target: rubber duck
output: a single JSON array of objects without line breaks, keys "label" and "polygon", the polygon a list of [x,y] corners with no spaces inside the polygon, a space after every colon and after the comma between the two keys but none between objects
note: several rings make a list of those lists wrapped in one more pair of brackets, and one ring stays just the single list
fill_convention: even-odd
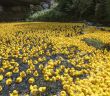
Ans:
[{"label": "rubber duck", "polygon": [[11,85],[12,83],[12,79],[10,78],[6,80],[6,85]]},{"label": "rubber duck", "polygon": [[32,76],[31,78],[29,78],[28,82],[30,83],[28,84],[32,84],[36,81],[35,80]]},{"label": "rubber duck", "polygon": [[0,81],[2,81],[4,77],[3,76],[1,73],[0,77]]}]

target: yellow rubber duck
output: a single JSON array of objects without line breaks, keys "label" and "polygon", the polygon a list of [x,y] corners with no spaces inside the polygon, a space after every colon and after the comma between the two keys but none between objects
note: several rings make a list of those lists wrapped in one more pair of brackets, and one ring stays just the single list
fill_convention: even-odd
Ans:
[{"label": "yellow rubber duck", "polygon": [[15,90],[11,93],[10,92],[10,96],[19,96],[18,92],[19,91]]},{"label": "yellow rubber duck", "polygon": [[35,61],[33,62],[35,65],[39,63],[38,62],[37,60],[33,60]]},{"label": "yellow rubber duck", "polygon": [[8,72],[4,75],[7,77],[11,77],[12,76],[12,72]]},{"label": "yellow rubber duck", "polygon": [[42,62],[42,58],[39,57],[38,60],[38,62]]},{"label": "yellow rubber duck", "polygon": [[41,63],[39,66],[40,71],[41,70],[43,69],[43,65]]},{"label": "yellow rubber duck", "polygon": [[25,76],[26,78],[26,74],[25,71],[21,71],[23,72],[20,72],[20,77],[24,78]]},{"label": "yellow rubber duck", "polygon": [[4,68],[0,68],[0,73],[3,73],[5,71]]},{"label": "yellow rubber duck", "polygon": [[27,69],[26,72],[27,74],[31,74],[33,72],[29,69]]},{"label": "yellow rubber duck", "polygon": [[61,91],[60,94],[60,96],[67,96],[66,92],[65,91]]},{"label": "yellow rubber duck", "polygon": [[45,75],[44,74],[44,78],[47,82],[49,80],[49,76]]},{"label": "yellow rubber duck", "polygon": [[37,85],[30,85],[30,92],[32,95],[36,95],[38,90],[37,87]]},{"label": "yellow rubber duck", "polygon": [[39,75],[37,70],[32,74],[37,77]]},{"label": "yellow rubber duck", "polygon": [[1,73],[0,77],[0,81],[2,81],[4,77],[3,76]]},{"label": "yellow rubber duck", "polygon": [[10,65],[9,65],[8,69],[10,69],[10,70],[14,68],[14,66]]},{"label": "yellow rubber duck", "polygon": [[46,87],[39,87],[38,91],[39,89],[39,92],[45,92],[46,91]]},{"label": "yellow rubber duck", "polygon": [[3,88],[2,87],[0,84],[0,92],[1,92]]},{"label": "yellow rubber duck", "polygon": [[19,67],[15,67],[13,71],[13,73],[19,73]]},{"label": "yellow rubber duck", "polygon": [[28,81],[31,85],[32,84],[36,81],[35,80],[32,76],[31,79],[30,77]]},{"label": "yellow rubber duck", "polygon": [[16,80],[17,83],[21,83],[22,81],[22,77],[17,77]]},{"label": "yellow rubber duck", "polygon": [[37,96],[37,94],[38,90],[36,89],[32,89],[30,92],[33,96]]},{"label": "yellow rubber duck", "polygon": [[56,79],[56,80],[60,80],[61,79],[59,74],[58,76],[57,74]]},{"label": "yellow rubber duck", "polygon": [[10,78],[6,80],[6,85],[11,85],[12,83],[12,79]]}]

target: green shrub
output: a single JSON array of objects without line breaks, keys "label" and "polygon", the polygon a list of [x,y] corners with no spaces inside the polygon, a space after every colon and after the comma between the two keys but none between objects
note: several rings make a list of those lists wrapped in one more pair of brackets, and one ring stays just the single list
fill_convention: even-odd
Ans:
[{"label": "green shrub", "polygon": [[106,44],[103,46],[103,49],[107,49],[105,50],[110,51],[110,43]]},{"label": "green shrub", "polygon": [[40,11],[36,13],[35,13],[29,17],[30,20],[35,21],[61,21],[65,20],[65,17],[67,17],[67,14],[64,13],[56,10],[55,9],[53,10],[50,9],[46,10]]},{"label": "green shrub", "polygon": [[103,49],[105,44],[99,40],[92,38],[86,38],[82,40],[84,41],[88,44],[87,45],[95,47],[97,49]]}]

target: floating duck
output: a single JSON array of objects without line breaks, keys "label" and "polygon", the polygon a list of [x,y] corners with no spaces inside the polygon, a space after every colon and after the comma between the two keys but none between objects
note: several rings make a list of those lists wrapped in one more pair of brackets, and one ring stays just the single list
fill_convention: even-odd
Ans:
[{"label": "floating duck", "polygon": [[37,77],[39,75],[37,70],[32,74]]},{"label": "floating duck", "polygon": [[22,81],[22,77],[17,77],[16,80],[17,83],[21,83]]},{"label": "floating duck", "polygon": [[0,92],[1,92],[3,88],[2,87],[0,84]]},{"label": "floating duck", "polygon": [[19,73],[19,67],[15,67],[13,70],[13,73]]},{"label": "floating duck", "polygon": [[0,68],[0,73],[3,73],[5,71],[4,68]]},{"label": "floating duck", "polygon": [[6,85],[11,85],[12,83],[12,79],[10,78],[6,80]]},{"label": "floating duck", "polygon": [[20,72],[20,77],[24,78],[25,76],[26,78],[26,74],[25,71],[21,71],[23,72]]},{"label": "floating duck", "polygon": [[29,69],[27,69],[26,72],[27,74],[31,74],[33,72]]},{"label": "floating duck", "polygon": [[12,72],[8,72],[4,75],[7,77],[11,77],[12,76]]},{"label": "floating duck", "polygon": [[39,67],[40,70],[42,70],[44,66],[42,65],[44,64],[40,64]]},{"label": "floating duck", "polygon": [[10,96],[19,96],[18,92],[19,91],[15,90],[11,93],[10,92]]},{"label": "floating duck", "polygon": [[39,92],[45,92],[46,91],[46,87],[39,87],[38,91],[39,89]]},{"label": "floating duck", "polygon": [[29,84],[33,84],[35,81],[36,80],[32,77],[28,79]]},{"label": "floating duck", "polygon": [[0,81],[2,81],[4,77],[2,76],[4,75],[0,75]]},{"label": "floating duck", "polygon": [[67,96],[66,92],[65,91],[61,91],[60,94],[60,96]]}]

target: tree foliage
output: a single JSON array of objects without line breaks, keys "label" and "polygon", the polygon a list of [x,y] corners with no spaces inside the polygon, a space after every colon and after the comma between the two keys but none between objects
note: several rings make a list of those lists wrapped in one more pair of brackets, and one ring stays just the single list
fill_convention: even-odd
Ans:
[{"label": "tree foliage", "polygon": [[[56,19],[56,22],[58,17],[58,20],[64,20],[65,18],[66,22],[68,17],[68,21],[81,20],[85,20],[85,19],[87,20],[100,22],[98,21],[110,21],[110,0],[54,0],[55,2],[53,3],[56,3],[57,1],[58,5],[53,9],[51,8],[52,10],[46,13],[45,9],[44,12],[43,17],[40,15],[43,19],[44,21],[44,17],[48,18],[48,17],[52,19],[47,19],[46,21],[50,20],[55,21]],[[49,2],[52,0],[0,0],[0,5],[7,6],[26,6],[30,7],[29,5],[31,4],[35,6],[38,5],[39,7],[41,1],[42,2]],[[35,7],[31,7],[33,8],[29,8],[36,11],[33,13],[32,12],[29,14],[35,17],[35,19],[36,21],[39,16],[38,12],[37,11],[39,10],[33,9],[37,7]],[[33,15],[35,13],[36,15],[37,13],[37,16]],[[9,8],[7,7],[6,7],[7,9]]]},{"label": "tree foliage", "polygon": [[94,19],[98,21],[103,20],[105,20],[107,17],[107,15],[110,16],[110,0],[58,0],[56,1],[60,3],[59,4],[58,7],[57,7],[59,11],[61,11],[65,12],[74,18],[77,19],[81,20],[82,19],[87,19],[91,18],[89,19]]}]

